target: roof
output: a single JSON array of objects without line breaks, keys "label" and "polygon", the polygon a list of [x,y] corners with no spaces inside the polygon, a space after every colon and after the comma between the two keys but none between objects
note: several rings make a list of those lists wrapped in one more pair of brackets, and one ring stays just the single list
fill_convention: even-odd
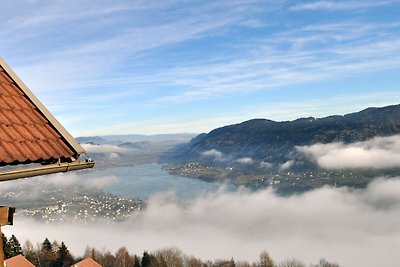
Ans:
[{"label": "roof", "polygon": [[91,258],[89,257],[79,262],[74,264],[74,265],[71,266],[73,267],[103,267]]},{"label": "roof", "polygon": [[5,267],[35,267],[35,265],[34,265],[23,256],[22,255],[19,255],[15,256],[6,260],[5,261]]},{"label": "roof", "polygon": [[0,165],[9,165],[33,163],[48,163],[57,159],[68,159],[73,158],[78,159],[79,155],[86,151],[79,144],[60,124],[33,94],[4,61],[0,58]]}]

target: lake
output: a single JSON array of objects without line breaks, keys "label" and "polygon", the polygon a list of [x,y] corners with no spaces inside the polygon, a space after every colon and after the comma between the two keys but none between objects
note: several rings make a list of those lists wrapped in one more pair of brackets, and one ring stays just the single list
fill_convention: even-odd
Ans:
[{"label": "lake", "polygon": [[[96,183],[96,179],[105,180],[100,177],[110,177],[109,180],[115,182],[103,188],[104,191],[120,195],[126,197],[137,197],[144,199],[154,194],[168,191],[169,192],[174,192],[179,199],[190,199],[202,194],[209,192],[215,192],[223,185],[220,183],[210,183],[195,179],[172,175],[162,169],[162,165],[155,163],[147,164],[134,166],[111,168],[103,170],[99,169],[100,170],[95,169],[87,174],[84,178],[88,181],[92,180]],[[235,185],[225,185],[228,191],[235,190]]]}]

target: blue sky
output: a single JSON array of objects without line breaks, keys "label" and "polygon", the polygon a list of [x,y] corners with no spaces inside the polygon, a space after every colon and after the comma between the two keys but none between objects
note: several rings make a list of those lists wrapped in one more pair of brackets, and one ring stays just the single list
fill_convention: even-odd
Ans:
[{"label": "blue sky", "polygon": [[275,120],[289,120],[304,116],[320,117],[357,111],[370,106],[381,106],[400,103],[400,1],[392,0],[305,1],[263,0],[222,0],[214,1],[166,0],[160,1],[136,0],[79,0],[73,1],[1,0],[0,55],[74,136],[136,133],[147,134],[188,132],[193,133],[207,132],[214,128],[254,118],[267,118]]}]

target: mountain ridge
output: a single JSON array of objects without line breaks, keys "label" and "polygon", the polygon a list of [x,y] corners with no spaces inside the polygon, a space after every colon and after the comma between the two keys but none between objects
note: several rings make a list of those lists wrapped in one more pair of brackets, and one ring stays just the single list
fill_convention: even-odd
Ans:
[{"label": "mountain ridge", "polygon": [[178,147],[170,153],[170,160],[183,163],[193,161],[210,162],[210,158],[203,156],[206,151],[217,151],[233,158],[249,157],[256,160],[279,163],[283,163],[290,159],[289,155],[293,152],[294,147],[299,146],[312,145],[318,143],[325,144],[335,142],[351,143],[367,140],[377,136],[387,136],[400,134],[400,104],[377,108],[373,107],[344,115],[336,115],[319,118],[309,117],[288,121],[277,122],[267,119],[253,119],[241,123],[224,126],[213,130],[207,134],[201,134],[192,139],[187,145]]}]

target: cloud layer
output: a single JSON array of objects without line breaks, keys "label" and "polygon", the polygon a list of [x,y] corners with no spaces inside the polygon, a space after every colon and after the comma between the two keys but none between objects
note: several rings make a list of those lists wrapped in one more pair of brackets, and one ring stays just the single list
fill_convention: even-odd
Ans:
[{"label": "cloud layer", "polygon": [[339,143],[323,144],[317,144],[310,146],[305,146],[297,147],[297,151],[304,154],[311,160],[317,163],[321,167],[327,169],[383,169],[398,168],[400,165],[400,135],[388,137],[377,137],[367,141],[348,144]]},{"label": "cloud layer", "polygon": [[87,152],[92,153],[120,153],[127,152],[130,150],[122,147],[111,145],[100,145],[86,144],[82,144],[82,146]]},{"label": "cloud layer", "polygon": [[151,250],[173,246],[179,247],[186,253],[195,255],[205,259],[228,258],[255,260],[262,249],[269,251],[274,258],[278,260],[293,256],[309,263],[318,261],[319,257],[325,257],[329,260],[336,261],[342,266],[359,266],[370,267],[374,266],[396,267],[400,259],[398,248],[400,244],[400,181],[395,179],[391,180],[380,179],[372,183],[366,189],[360,190],[341,189],[326,187],[306,193],[289,197],[280,197],[270,190],[251,192],[244,190],[233,192],[220,191],[202,196],[183,203],[170,194],[159,195],[149,199],[148,210],[139,217],[122,224],[54,225],[47,225],[15,218],[15,226],[3,228],[7,235],[14,234],[21,239],[29,239],[35,242],[42,242],[45,237],[66,242],[72,252],[78,255],[83,252],[86,245],[94,246],[100,249],[104,248],[113,251],[122,246],[126,246],[132,252],[141,254],[144,249]]}]

